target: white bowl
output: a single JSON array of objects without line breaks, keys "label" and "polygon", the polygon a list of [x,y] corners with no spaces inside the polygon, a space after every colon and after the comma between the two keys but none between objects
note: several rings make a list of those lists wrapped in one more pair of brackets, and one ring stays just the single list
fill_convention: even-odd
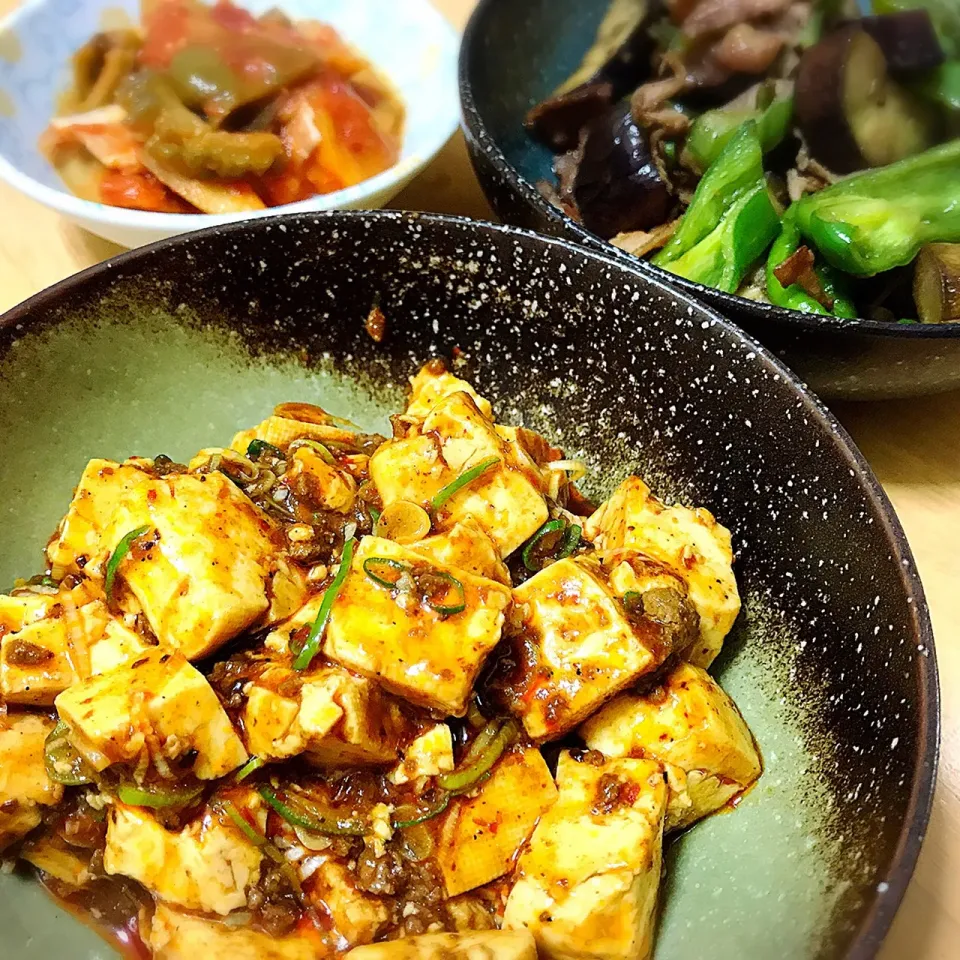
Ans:
[{"label": "white bowl", "polygon": [[[226,215],[149,213],[85,201],[69,193],[36,144],[54,113],[57,96],[69,84],[71,55],[99,30],[138,19],[139,0],[28,0],[0,25],[0,177],[21,192],[103,237],[130,248],[219,223],[285,212],[382,207],[430,161],[455,131],[459,118],[457,87],[458,36],[428,0],[239,0],[239,4],[257,14],[276,7],[294,19],[320,19],[329,23],[391,79],[403,98],[407,112],[402,153],[397,165],[354,187],[261,212]],[[0,209],[0,224],[7,225]]]}]

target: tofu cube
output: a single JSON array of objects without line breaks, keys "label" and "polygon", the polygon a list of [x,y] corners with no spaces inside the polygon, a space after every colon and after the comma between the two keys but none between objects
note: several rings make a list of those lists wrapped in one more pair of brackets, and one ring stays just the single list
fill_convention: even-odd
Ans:
[{"label": "tofu cube", "polygon": [[704,670],[682,662],[666,676],[661,686],[644,695],[625,694],[617,698],[583,725],[579,733],[588,745],[610,757],[641,756],[657,760],[670,767],[671,800],[667,818],[667,829],[680,829],[717,810],[755,781],[762,772],[761,760],[752,735],[732,700]]},{"label": "tofu cube", "polygon": [[444,933],[407,937],[384,943],[358,947],[346,955],[346,960],[538,960],[534,938],[525,931],[511,931],[491,930],[467,933]]},{"label": "tofu cube", "polygon": [[439,723],[430,727],[414,739],[402,749],[403,759],[387,774],[389,781],[396,785],[404,784],[422,777],[432,777],[454,769],[454,759],[451,729],[445,723]]},{"label": "tofu cube", "polygon": [[407,725],[399,703],[383,693],[377,685],[338,666],[319,667],[304,675],[284,666],[271,666],[252,684],[244,710],[243,723],[247,747],[250,753],[266,760],[278,760],[301,754],[309,761],[322,766],[387,765],[397,761]]},{"label": "tofu cube", "polygon": [[225,775],[244,763],[249,758],[217,696],[204,677],[179,654],[153,648],[135,660],[99,676],[76,683],[57,697],[56,704],[60,717],[69,726],[69,738],[75,747],[96,770],[102,770],[115,763],[135,764],[148,750],[160,748],[167,760],[174,760],[192,750],[197,751],[193,771],[199,779],[214,779]]},{"label": "tofu cube", "polygon": [[471,516],[452,525],[446,532],[434,534],[409,546],[425,558],[446,567],[454,567],[472,574],[499,582],[510,587],[511,579],[509,571],[501,558],[495,541]]},{"label": "tofu cube", "polygon": [[510,629],[512,644],[523,645],[530,651],[513,659],[530,665],[508,705],[521,718],[529,735],[536,740],[557,739],[573,728],[605,702],[646,673],[656,668],[669,652],[661,628],[631,618],[609,584],[604,569],[594,561],[583,558],[571,558],[553,562],[514,590]]},{"label": "tofu cube", "polygon": [[260,878],[261,853],[237,828],[223,823],[209,812],[180,831],[166,830],[147,809],[115,803],[108,814],[104,867],[106,873],[123,875],[138,881],[161,900],[189,909],[224,915],[247,905],[247,889]]},{"label": "tofu cube", "polygon": [[442,399],[420,424],[414,424],[405,437],[386,442],[370,458],[370,475],[386,506],[401,499],[427,506],[439,491],[474,466],[494,456],[500,461],[452,496],[434,516],[437,529],[443,530],[470,515],[493,538],[502,557],[509,555],[528,539],[548,518],[548,510],[542,493],[544,477],[521,443],[501,437],[492,421],[483,415],[468,394],[459,391]]},{"label": "tofu cube", "polygon": [[315,875],[309,895],[314,902],[320,905],[331,921],[334,929],[349,945],[371,943],[390,919],[390,913],[386,903],[381,898],[364,893],[356,887],[353,872],[340,863],[331,860],[322,864]]},{"label": "tofu cube", "polygon": [[0,718],[0,851],[41,823],[41,807],[54,805],[62,799],[63,787],[47,776],[44,760],[45,740],[54,727],[54,721],[41,714],[17,713],[12,711]]},{"label": "tofu cube", "polygon": [[[449,715],[463,716],[476,678],[487,655],[498,642],[511,591],[502,585],[455,568],[424,561],[416,551],[378,537],[364,537],[355,553],[351,569],[334,604],[326,630],[324,652],[327,657],[360,674],[376,680],[389,691],[413,703]],[[438,573],[455,578],[462,586],[463,611],[449,614],[441,613],[422,602],[417,594],[419,577],[434,576]],[[379,557],[403,566],[410,588],[406,593],[399,587],[391,589],[374,582],[363,569],[366,561]]]},{"label": "tofu cube", "polygon": [[406,411],[406,416],[423,420],[442,400],[456,393],[465,393],[471,398],[483,416],[491,420],[495,419],[489,401],[479,395],[472,385],[448,372],[435,372],[428,363],[411,380],[411,392]]},{"label": "tofu cube", "polygon": [[544,760],[536,748],[508,752],[494,767],[490,779],[483,783],[476,795],[454,800],[442,820],[437,848],[437,860],[444,879],[447,896],[452,897],[488,883],[512,870],[519,852],[530,836],[538,820],[557,798],[557,789]]},{"label": "tofu cube", "polygon": [[616,958],[643,960],[651,955],[660,875],[666,789],[662,767],[654,761],[635,759],[606,760],[598,765],[577,761],[568,753],[563,753],[558,764],[559,799],[542,817],[518,866],[519,878],[508,896],[503,921],[505,929],[527,929],[534,935],[541,960],[580,960]]},{"label": "tofu cube", "polygon": [[80,571],[101,552],[101,536],[121,499],[131,491],[150,482],[150,476],[137,466],[103,459],[94,459],[89,462],[82,475],[67,512],[60,524],[57,534],[47,547],[47,559],[57,574]]},{"label": "tofu cube", "polygon": [[667,565],[686,581],[690,597],[700,617],[700,639],[684,656],[697,666],[709,667],[722,647],[723,641],[739,614],[740,600],[736,581],[732,568],[733,557],[730,532],[705,509],[680,506],[667,507],[651,494],[649,487],[639,477],[629,477],[586,522],[584,532],[600,551],[623,547],[635,550]]},{"label": "tofu cube", "polygon": [[284,936],[272,936],[251,928],[231,926],[219,921],[177,911],[162,903],[158,903],[144,939],[153,952],[154,960],[195,960],[198,956],[206,960],[315,960],[325,954],[321,936],[298,932]]},{"label": "tofu cube", "polygon": [[89,583],[85,582],[72,590],[45,597],[44,616],[23,624],[17,632],[5,633],[0,627],[0,696],[9,703],[46,706],[52,705],[57,695],[77,681],[103,672],[131,659],[149,647],[144,639],[111,615],[105,603],[100,599],[90,600]]},{"label": "tofu cube", "polygon": [[137,600],[161,644],[181,651],[190,661],[207,656],[242,631],[263,619],[269,608],[268,587],[278,564],[277,532],[271,522],[229,479],[218,473],[200,476],[182,474],[158,478],[138,486],[119,501],[102,537],[104,562],[128,532],[145,525],[154,533],[151,547],[137,557],[132,552],[118,567],[116,591],[123,580]]},{"label": "tofu cube", "polygon": [[318,453],[308,447],[300,447],[294,451],[282,480],[289,487],[298,495],[327,510],[346,514],[353,508],[357,494],[357,483],[350,474],[324,461]]}]

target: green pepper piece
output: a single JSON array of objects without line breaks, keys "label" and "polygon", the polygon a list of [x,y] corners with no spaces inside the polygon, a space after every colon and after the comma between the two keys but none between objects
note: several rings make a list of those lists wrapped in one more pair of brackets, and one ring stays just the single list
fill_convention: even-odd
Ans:
[{"label": "green pepper piece", "polygon": [[795,283],[785,289],[776,277],[775,270],[795,253],[800,245],[800,234],[789,213],[784,219],[781,232],[771,247],[766,266],[766,277],[767,291],[770,301],[776,305],[808,314],[829,315],[845,318],[856,318],[857,310],[851,299],[841,291],[840,284],[832,270],[826,266],[818,265],[814,267],[824,291],[834,302],[833,308],[829,309]]},{"label": "green pepper piece", "polygon": [[241,79],[223,60],[214,49],[202,46],[189,46],[178,51],[171,60],[166,76],[182,102],[193,109],[202,109],[213,100],[224,113],[229,113],[240,99]]},{"label": "green pepper piece", "polygon": [[718,226],[706,237],[680,257],[665,265],[665,269],[674,274],[715,289],[735,294],[752,264],[758,260],[777,235],[781,221],[772,202],[765,182],[761,180],[753,189],[742,195],[726,213]]},{"label": "green pepper piece", "polygon": [[117,791],[117,796],[120,801],[128,805],[159,809],[185,806],[193,802],[202,794],[203,788],[199,786],[185,790],[178,790],[159,788],[141,788],[130,785],[121,785]]},{"label": "green pepper piece", "polygon": [[744,194],[754,191],[763,178],[762,149],[755,121],[746,121],[734,134],[699,183],[691,203],[673,236],[652,262],[662,268],[679,259],[715,230],[725,215]]},{"label": "green pepper piece", "polygon": [[768,153],[777,147],[789,132],[793,114],[793,98],[786,98],[772,102],[765,110],[733,110],[721,109],[708,111],[694,121],[687,138],[686,149],[701,170],[707,170],[716,160],[742,124],[750,120],[756,121],[758,134],[763,152]]},{"label": "green pepper piece", "polygon": [[911,263],[925,244],[937,242],[960,243],[960,138],[886,167],[867,171],[841,180],[818,193],[804,197],[787,211],[795,220],[801,235],[819,251],[829,264],[851,275],[867,277]]},{"label": "green pepper piece", "polygon": [[960,113],[960,59],[948,61],[932,71],[921,79],[910,85],[914,92],[944,108],[951,113]]},{"label": "green pepper piece", "polygon": [[285,454],[275,445],[263,440],[255,439],[250,441],[246,453],[248,459],[255,460],[259,458],[263,452],[268,452],[277,459],[285,459]]},{"label": "green pepper piece", "polygon": [[282,801],[269,786],[261,785],[257,791],[267,804],[278,813],[280,817],[292,825],[297,826],[314,833],[343,836],[364,836],[370,833],[370,826],[364,820],[339,817],[321,817],[305,810],[298,805]]}]

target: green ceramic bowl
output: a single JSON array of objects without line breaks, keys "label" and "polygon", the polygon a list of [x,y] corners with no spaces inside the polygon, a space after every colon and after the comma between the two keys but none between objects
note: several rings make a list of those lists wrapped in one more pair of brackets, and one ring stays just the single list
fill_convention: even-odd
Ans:
[{"label": "green ceramic bowl", "polygon": [[[387,414],[399,408],[408,375],[431,356],[454,356],[507,420],[541,430],[594,468],[588,492],[600,497],[631,469],[643,474],[661,495],[704,504],[733,530],[745,609],[717,667],[762,745],[766,774],[735,812],[710,818],[670,844],[657,960],[783,960],[873,956],[909,880],[925,829],[936,765],[938,714],[936,670],[929,620],[911,556],[889,503],[843,430],[776,360],[715,314],[608,258],[512,229],[435,217],[384,213],[281,218],[193,234],[134,252],[65,282],[0,318],[1,584],[41,569],[40,549],[67,505],[75,481],[88,457],[167,454],[180,459],[262,418],[280,400],[311,400],[370,429],[388,430]],[[0,955],[6,960],[107,959],[110,949],[48,900],[36,884],[15,876],[0,876]],[[364,332],[363,321],[376,297],[388,317],[388,337],[378,345]]]}]

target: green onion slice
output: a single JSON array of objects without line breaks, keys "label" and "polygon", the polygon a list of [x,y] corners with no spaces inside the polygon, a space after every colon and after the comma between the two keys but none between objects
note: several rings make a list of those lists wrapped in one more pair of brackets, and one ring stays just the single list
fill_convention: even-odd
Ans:
[{"label": "green onion slice", "polygon": [[436,512],[452,497],[462,489],[474,481],[484,473],[501,462],[499,457],[490,457],[464,472],[454,480],[442,488],[433,498],[430,503],[431,511]]},{"label": "green onion slice", "polygon": [[400,830],[419,825],[440,816],[449,806],[451,799],[451,794],[445,792],[434,805],[425,809],[415,810],[409,819],[394,819],[392,825],[395,830]]},{"label": "green onion slice", "polygon": [[370,827],[364,820],[333,816],[329,817],[314,814],[293,803],[282,801],[268,785],[262,785],[256,790],[264,800],[280,817],[293,826],[298,826],[313,833],[341,836],[364,836],[370,833]]},{"label": "green onion slice", "polygon": [[265,765],[265,761],[261,757],[253,756],[239,769],[235,775],[235,781],[239,783]]},{"label": "green onion slice", "polygon": [[48,777],[55,782],[68,786],[78,786],[94,782],[94,772],[78,752],[68,738],[69,727],[63,720],[59,720],[45,740],[44,755],[44,765]]},{"label": "green onion slice", "polygon": [[437,784],[443,789],[455,792],[463,792],[475,786],[491,769],[517,735],[518,731],[514,720],[510,720],[501,723],[493,720],[478,736],[457,768],[453,771],[437,777]]},{"label": "green onion slice", "polygon": [[108,605],[112,603],[112,593],[115,580],[120,564],[130,551],[135,540],[143,535],[150,529],[149,525],[144,525],[129,532],[120,540],[109,559],[106,567],[105,582],[105,593]]},{"label": "green onion slice", "polygon": [[246,454],[249,459],[254,460],[258,459],[264,451],[269,451],[278,459],[285,459],[284,453],[275,445],[263,440],[255,439],[249,442]]},{"label": "green onion slice", "polygon": [[293,450],[303,447],[307,447],[317,453],[324,462],[330,465],[335,464],[335,460],[333,455],[327,447],[318,441],[306,438],[302,438],[294,441],[290,445],[290,449]]},{"label": "green onion slice", "polygon": [[450,574],[444,571],[436,571],[433,575],[447,582],[454,591],[454,596],[451,598],[449,588],[442,598],[438,599],[431,596],[425,597],[423,602],[429,607],[442,616],[450,616],[462,612],[466,607],[465,591],[462,582]]},{"label": "green onion slice", "polygon": [[[449,584],[442,598],[431,595],[425,595],[421,598],[424,604],[442,616],[449,616],[462,612],[466,607],[465,591],[462,582],[446,571],[434,570],[430,575]],[[362,566],[365,575],[379,586],[392,590],[397,587],[398,580],[403,573],[408,573],[416,577],[413,567],[401,561],[383,557],[373,557],[365,560]],[[391,580],[387,574],[396,571],[397,577]],[[454,592],[453,597],[450,593],[451,587]]]},{"label": "green onion slice", "polygon": [[566,532],[557,550],[553,556],[554,560],[564,559],[570,556],[579,545],[582,534],[582,528],[578,525],[568,525],[564,519],[554,519],[543,524],[530,539],[524,548],[521,555],[523,563],[526,569],[532,572],[538,572],[547,564],[538,562],[533,551],[544,537],[565,530]]},{"label": "green onion slice", "polygon": [[344,544],[341,561],[337,572],[331,584],[324,593],[317,617],[301,650],[297,655],[293,665],[295,670],[301,671],[307,669],[318,652],[323,632],[329,619],[333,605],[348,575],[352,562],[356,540],[352,538]]},{"label": "green onion slice", "polygon": [[193,787],[187,790],[157,789],[150,789],[140,788],[130,785],[121,785],[117,791],[117,798],[125,804],[157,809],[185,806],[195,801],[203,792],[202,786]]},{"label": "green onion slice", "polygon": [[[400,575],[405,572],[412,572],[412,568],[406,563],[389,558],[379,557],[371,557],[364,561],[362,567],[367,577],[380,586],[389,589],[395,588]],[[394,580],[382,575],[385,571],[380,568],[385,567],[390,571],[396,571],[398,575]]]}]

